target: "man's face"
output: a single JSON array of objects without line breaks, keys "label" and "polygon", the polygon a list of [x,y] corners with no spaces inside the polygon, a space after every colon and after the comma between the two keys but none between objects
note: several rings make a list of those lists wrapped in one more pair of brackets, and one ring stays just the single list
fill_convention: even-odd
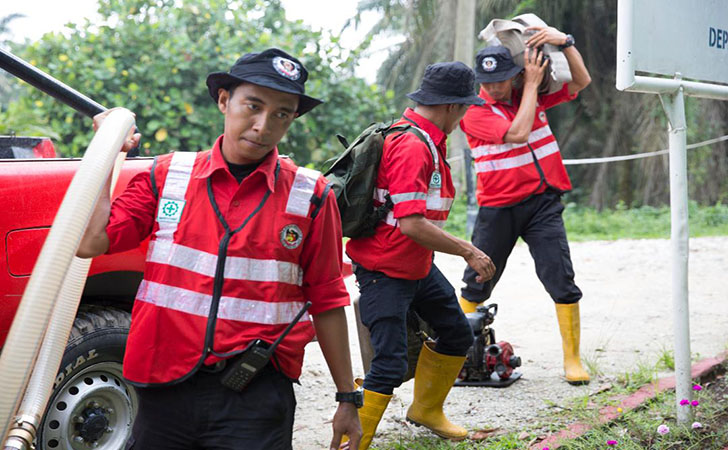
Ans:
[{"label": "man's face", "polygon": [[468,109],[469,105],[461,104],[453,104],[449,105],[448,112],[448,120],[446,124],[446,129],[442,131],[449,135],[458,125],[464,116]]},{"label": "man's face", "polygon": [[481,87],[487,92],[490,97],[497,101],[506,101],[510,100],[511,96],[512,88],[512,82],[513,78],[509,78],[509,79],[498,82],[485,83],[481,83]]},{"label": "man's face", "polygon": [[228,162],[236,164],[250,164],[260,161],[275,147],[285,134],[295,117],[299,99],[298,95],[286,93],[250,83],[243,83],[238,86],[230,93],[225,89],[219,89],[218,107],[225,117],[224,123],[223,154]]}]

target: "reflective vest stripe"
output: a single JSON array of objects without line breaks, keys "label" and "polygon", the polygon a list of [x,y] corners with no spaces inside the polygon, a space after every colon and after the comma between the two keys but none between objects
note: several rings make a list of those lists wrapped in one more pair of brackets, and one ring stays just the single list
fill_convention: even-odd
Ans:
[{"label": "reflective vest stripe", "polygon": [[430,189],[428,192],[426,207],[427,210],[434,211],[449,211],[454,200],[455,199],[451,198],[441,197],[441,189]]},{"label": "reflective vest stripe", "polygon": [[[225,278],[229,279],[268,282],[278,282],[302,286],[302,270],[298,264],[281,261],[228,256],[225,263]],[[163,264],[191,271],[204,276],[214,277],[217,261],[217,255],[168,241],[155,240],[150,242],[150,253],[149,262]]]},{"label": "reflective vest stripe", "polygon": [[435,145],[428,133],[421,129],[415,126],[410,127],[417,130],[426,138],[428,145],[430,151],[432,155],[435,169],[435,171],[439,171],[439,154]]},{"label": "reflective vest stripe", "polygon": [[[441,197],[441,189],[429,189],[427,194],[419,192],[396,194],[391,196],[393,203],[396,204],[405,201],[422,200],[426,200],[426,209],[430,211],[449,211],[454,199],[452,198]],[[376,188],[374,192],[374,199],[381,203],[386,203],[386,197],[389,193],[387,189]]]},{"label": "reflective vest stripe", "polygon": [[[503,170],[511,169],[527,165],[533,163],[534,159],[530,152],[524,154],[509,158],[480,161],[475,163],[475,168],[477,173],[484,173]],[[541,159],[552,154],[559,152],[558,144],[554,141],[536,149],[533,152],[537,159]]]},{"label": "reflective vest stripe", "polygon": [[[395,219],[392,210],[387,215],[385,219],[385,223],[396,228],[400,227],[398,219]],[[427,219],[432,223],[440,228],[444,228],[445,224],[446,224],[446,220],[439,220]]]},{"label": "reflective vest stripe", "polygon": [[308,213],[316,183],[320,175],[320,172],[303,167],[298,167],[292,187],[289,196],[286,208],[286,213],[292,214],[305,217]]},{"label": "reflective vest stripe", "polygon": [[427,200],[428,194],[421,192],[412,192],[408,193],[404,193],[391,195],[392,202],[395,204],[406,201],[421,200]]},{"label": "reflective vest stripe", "polygon": [[[196,157],[198,153],[192,152],[175,152],[172,157],[168,172],[162,192],[161,198],[182,201],[184,201],[187,189]],[[157,239],[162,240],[172,240],[173,236],[177,229],[178,222],[157,222],[159,227],[155,234]],[[162,203],[160,200],[159,204],[161,207]]]},{"label": "reflective vest stripe", "polygon": [[[298,312],[303,306],[304,302],[270,302],[223,296],[220,300],[217,318],[222,319],[269,325],[278,325],[290,323]],[[137,294],[137,300],[158,306],[206,318],[209,314],[212,296],[181,288],[154,282],[143,280]],[[300,319],[304,322],[311,319],[307,313]]]},{"label": "reflective vest stripe", "polygon": [[[503,144],[490,144],[478,146],[472,149],[472,157],[476,159],[481,157],[503,153],[507,152],[514,149],[525,148],[527,145],[520,143],[505,143]],[[529,134],[528,143],[533,144],[540,140],[553,135],[549,125],[546,125],[533,131]]]},{"label": "reflective vest stripe", "polygon": [[504,119],[509,120],[506,116],[500,109],[493,105],[489,105],[492,111],[496,114],[500,116]]}]

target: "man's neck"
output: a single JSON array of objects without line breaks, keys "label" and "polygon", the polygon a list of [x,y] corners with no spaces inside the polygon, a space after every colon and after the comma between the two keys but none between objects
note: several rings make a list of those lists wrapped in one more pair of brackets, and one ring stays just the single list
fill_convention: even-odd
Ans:
[{"label": "man's neck", "polygon": [[414,108],[414,112],[418,114],[429,121],[442,131],[445,132],[445,126],[444,121],[446,120],[442,116],[437,109],[422,105],[418,105]]}]

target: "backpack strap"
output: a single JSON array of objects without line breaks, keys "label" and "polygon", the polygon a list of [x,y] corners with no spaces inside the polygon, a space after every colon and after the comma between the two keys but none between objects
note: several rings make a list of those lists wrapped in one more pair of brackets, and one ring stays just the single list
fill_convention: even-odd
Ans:
[{"label": "backpack strap", "polygon": [[324,203],[327,196],[333,185],[330,181],[324,188],[320,196],[318,196],[314,193],[311,197],[310,201],[315,207],[311,214],[311,220],[315,219]]},{"label": "backpack strap", "polygon": [[418,127],[416,123],[407,117],[402,118],[411,124],[393,125],[386,130],[385,135],[398,131],[406,132],[410,132],[419,138],[427,147],[430,151],[433,161],[435,167],[435,171],[439,171],[439,155],[432,139],[426,132]]}]

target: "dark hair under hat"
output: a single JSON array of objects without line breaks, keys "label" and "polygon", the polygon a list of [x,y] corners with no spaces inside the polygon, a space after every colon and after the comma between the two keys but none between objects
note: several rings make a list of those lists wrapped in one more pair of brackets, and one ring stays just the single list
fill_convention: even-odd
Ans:
[{"label": "dark hair under hat", "polygon": [[427,66],[419,89],[406,96],[421,105],[456,104],[481,105],[485,102],[474,93],[474,74],[471,68],[461,62],[443,62]]},{"label": "dark hair under hat", "polygon": [[234,85],[246,82],[284,92],[299,95],[299,103],[297,111],[299,117],[324,101],[305,95],[304,85],[308,77],[308,72],[299,60],[277,48],[271,48],[258,53],[248,53],[239,58],[231,68],[229,72],[216,72],[209,74],[206,81],[210,95],[216,103],[218,99],[218,91],[221,87],[226,89]]},{"label": "dark hair under hat", "polygon": [[483,48],[476,53],[475,78],[478,83],[500,82],[511,78],[520,72],[522,68],[514,63],[509,49],[501,45],[496,45]]}]

